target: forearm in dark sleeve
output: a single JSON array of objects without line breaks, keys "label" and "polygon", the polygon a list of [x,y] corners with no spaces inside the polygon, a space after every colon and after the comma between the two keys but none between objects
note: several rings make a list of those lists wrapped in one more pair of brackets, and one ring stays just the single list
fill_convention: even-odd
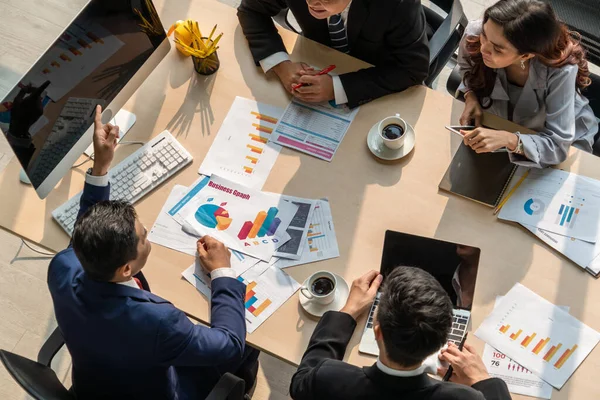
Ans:
[{"label": "forearm in dark sleeve", "polygon": [[327,312],[321,319],[314,331],[312,335],[307,349],[303,357],[300,365],[297,371],[293,376],[290,388],[290,394],[295,399],[314,398],[315,392],[314,383],[316,374],[320,365],[328,359],[342,360],[349,342],[356,326],[356,321],[348,314],[340,312]]},{"label": "forearm in dark sleeve", "polygon": [[278,0],[242,0],[237,13],[238,18],[243,32],[247,40],[254,60],[257,65],[260,61],[273,54],[279,52],[286,52],[286,49],[274,23],[271,18],[287,7],[286,1]]},{"label": "forearm in dark sleeve", "polygon": [[475,383],[477,384],[472,385],[473,388],[481,392],[484,396],[486,400],[510,400],[511,396],[508,390],[506,383],[502,380],[498,378],[491,378]]}]

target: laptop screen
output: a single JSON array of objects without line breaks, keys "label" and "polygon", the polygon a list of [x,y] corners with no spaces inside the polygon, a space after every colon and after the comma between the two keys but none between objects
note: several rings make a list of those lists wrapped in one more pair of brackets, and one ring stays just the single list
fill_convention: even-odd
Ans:
[{"label": "laptop screen", "polygon": [[418,267],[428,272],[436,278],[448,294],[455,308],[470,310],[472,306],[480,255],[480,249],[470,246],[454,243],[392,231],[386,231],[380,271],[385,278],[395,268],[399,266]]}]

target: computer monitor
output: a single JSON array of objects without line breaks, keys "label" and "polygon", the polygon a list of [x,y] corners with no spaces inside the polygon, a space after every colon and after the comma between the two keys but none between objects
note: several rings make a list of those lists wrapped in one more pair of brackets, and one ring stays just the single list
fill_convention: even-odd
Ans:
[{"label": "computer monitor", "polygon": [[392,231],[386,231],[380,271],[384,278],[398,266],[418,267],[428,272],[435,277],[448,294],[453,303],[454,307],[460,309],[471,310],[474,294],[481,250],[475,247]]},{"label": "computer monitor", "polygon": [[94,111],[97,104],[103,105],[103,121],[108,123],[169,51],[170,45],[162,25],[151,0],[91,0],[18,83],[0,103],[0,127],[40,198],[45,198],[92,142]]}]

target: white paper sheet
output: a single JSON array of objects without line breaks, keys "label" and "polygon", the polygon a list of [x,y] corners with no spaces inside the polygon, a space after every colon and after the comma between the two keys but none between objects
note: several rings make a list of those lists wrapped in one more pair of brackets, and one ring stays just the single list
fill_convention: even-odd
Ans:
[{"label": "white paper sheet", "polygon": [[340,255],[329,202],[325,198],[317,201],[307,237],[304,252],[299,260],[294,260],[279,258],[273,265],[279,268],[286,268],[298,265],[310,263],[337,257]]},{"label": "white paper sheet", "polygon": [[[297,291],[301,285],[283,271],[270,265],[261,275],[255,276],[251,274],[252,268],[246,273],[241,275],[238,279],[247,285],[246,292],[245,306],[246,310],[246,327],[248,333],[252,333]],[[204,271],[200,268],[198,264],[193,264],[181,274],[206,297],[210,299],[211,294],[210,289],[210,279]]]},{"label": "white paper sheet", "polygon": [[283,114],[283,109],[240,97],[236,97],[213,142],[210,149],[198,171],[201,174],[209,176],[214,174],[234,182],[257,189],[261,189],[269,175],[281,149],[279,145],[268,141],[279,119]]},{"label": "white paper sheet", "polygon": [[600,185],[592,186],[591,180],[564,171],[553,169],[544,169],[542,170],[531,170],[529,175],[504,206],[499,214],[499,218],[537,227],[558,234],[594,243],[598,235],[598,221],[600,217]]},{"label": "white paper sheet", "polygon": [[[490,375],[501,379],[505,381],[511,393],[518,394],[546,399],[551,399],[552,387],[530,371],[502,353],[486,343],[482,357],[484,363]],[[496,296],[495,308],[496,307],[504,296]],[[565,306],[556,306],[568,313],[570,308]]]},{"label": "white paper sheet", "polygon": [[213,175],[205,188],[199,191],[195,197],[201,196],[196,208],[188,209],[182,229],[197,236],[210,235],[223,242],[227,247],[266,261],[270,259],[278,248],[289,240],[290,236],[286,230],[298,210],[298,206],[292,203],[284,201],[281,195],[264,193],[232,182],[217,176]]},{"label": "white paper sheet", "polygon": [[297,100],[292,100],[278,124],[271,138],[275,143],[298,150],[324,160],[331,161],[358,111],[358,107],[351,111],[342,107],[338,108],[332,106],[327,103],[319,104],[310,104],[301,102]]},{"label": "white paper sheet", "polygon": [[475,335],[517,362],[559,390],[597,344],[600,339],[600,334],[583,323],[517,282],[493,311],[483,322],[477,330]]}]

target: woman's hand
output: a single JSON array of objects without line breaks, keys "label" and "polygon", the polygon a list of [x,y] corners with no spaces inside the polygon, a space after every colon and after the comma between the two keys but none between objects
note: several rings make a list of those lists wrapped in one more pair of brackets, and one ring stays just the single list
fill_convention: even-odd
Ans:
[{"label": "woman's hand", "polygon": [[460,130],[464,137],[464,144],[469,146],[478,153],[485,153],[492,152],[504,147],[513,152],[516,148],[518,143],[518,136],[515,134],[510,132],[490,129],[486,128],[477,128],[471,131]]},{"label": "woman's hand", "polygon": [[482,118],[483,112],[476,95],[473,91],[466,93],[465,100],[465,107],[463,112],[459,120],[461,125],[473,125],[477,127],[482,126]]}]

